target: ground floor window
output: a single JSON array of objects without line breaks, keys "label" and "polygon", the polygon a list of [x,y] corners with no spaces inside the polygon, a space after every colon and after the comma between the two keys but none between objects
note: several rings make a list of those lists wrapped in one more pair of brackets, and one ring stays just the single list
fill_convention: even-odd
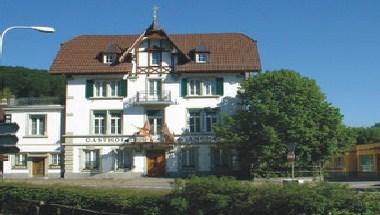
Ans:
[{"label": "ground floor window", "polygon": [[56,168],[60,166],[61,162],[61,154],[57,153],[52,153],[51,155],[50,153],[49,160],[49,166],[53,168],[55,167]]},{"label": "ground floor window", "polygon": [[362,172],[372,172],[374,169],[373,159],[373,155],[360,155],[359,157],[360,167]]},{"label": "ground floor window", "polygon": [[231,167],[232,163],[232,158],[231,149],[221,148],[213,147],[215,148],[211,148],[211,163],[213,168],[214,166],[214,169],[226,169]]},{"label": "ground floor window", "polygon": [[116,169],[130,169],[132,165],[132,154],[130,150],[119,150],[117,151],[116,164]]},{"label": "ground floor window", "polygon": [[25,154],[15,154],[14,167],[17,168],[26,168],[27,166],[27,155]]},{"label": "ground floor window", "polygon": [[185,147],[187,148],[182,148],[181,151],[180,156],[181,154],[181,165],[182,169],[196,169],[198,165],[198,148],[196,147]]},{"label": "ground floor window", "polygon": [[88,170],[97,170],[99,167],[99,150],[84,150],[85,156],[85,169]]}]

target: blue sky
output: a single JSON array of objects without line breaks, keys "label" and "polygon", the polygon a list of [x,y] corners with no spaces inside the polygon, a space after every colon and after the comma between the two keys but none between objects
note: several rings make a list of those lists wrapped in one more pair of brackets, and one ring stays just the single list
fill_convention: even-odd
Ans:
[{"label": "blue sky", "polygon": [[264,70],[272,70],[284,68],[292,69],[317,81],[329,102],[341,109],[346,124],[352,126],[369,126],[380,120],[380,1],[356,0],[320,0],[316,1],[306,0],[271,1],[267,0],[202,1],[168,0],[157,1],[103,0],[66,0],[62,1],[42,0],[0,0],[0,31],[12,25],[46,25],[56,27],[56,34],[43,34],[27,30],[14,30],[5,35],[2,63],[4,65],[21,66],[48,69],[61,43],[77,35],[86,34],[137,34],[143,31],[151,22],[153,4],[159,6],[158,21],[168,33],[242,32],[257,40]]}]

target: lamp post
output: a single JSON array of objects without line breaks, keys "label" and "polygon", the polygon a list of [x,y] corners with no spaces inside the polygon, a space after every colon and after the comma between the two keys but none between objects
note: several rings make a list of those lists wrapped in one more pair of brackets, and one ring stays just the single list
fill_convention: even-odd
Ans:
[{"label": "lamp post", "polygon": [[2,58],[2,56],[3,40],[6,33],[11,30],[16,29],[30,29],[44,33],[51,33],[55,32],[55,29],[51,27],[43,26],[11,26],[13,27],[9,27],[2,32],[0,38],[0,62]]},{"label": "lamp post", "polygon": [[288,151],[287,158],[288,161],[291,162],[291,170],[292,180],[296,179],[295,178],[295,151],[296,143],[292,142],[287,144]]}]

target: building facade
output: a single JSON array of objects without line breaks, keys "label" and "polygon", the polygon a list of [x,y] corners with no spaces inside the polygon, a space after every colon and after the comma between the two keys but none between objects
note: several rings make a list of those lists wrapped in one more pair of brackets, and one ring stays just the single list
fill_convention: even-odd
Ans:
[{"label": "building facade", "polygon": [[61,147],[62,127],[62,119],[63,105],[12,105],[4,108],[5,116],[5,122],[13,122],[18,124],[19,129],[16,135],[18,138],[18,143],[15,145],[20,149],[19,153],[7,155],[7,161],[3,161],[3,170],[4,178],[28,178],[33,177],[56,178],[62,177],[62,167],[61,163],[62,157]]},{"label": "building facade", "polygon": [[191,174],[202,174],[231,173],[239,168],[236,152],[232,149],[219,146],[213,132],[213,125],[221,121],[222,115],[233,113],[237,106],[236,95],[241,81],[260,70],[260,61],[255,41],[245,35],[236,33],[202,34],[181,34],[169,35],[154,21],[141,35],[110,36],[95,36],[87,35],[75,37],[62,45],[50,70],[50,74],[63,75],[66,79],[66,95],[64,121],[64,170],[66,178],[92,177],[130,177],[143,175],[154,176],[175,176]]},{"label": "building facade", "polygon": [[368,144],[356,145],[342,154],[335,157],[329,162],[326,169],[328,173],[328,179],[357,179],[378,180],[380,177],[380,143],[374,143],[372,144]]}]

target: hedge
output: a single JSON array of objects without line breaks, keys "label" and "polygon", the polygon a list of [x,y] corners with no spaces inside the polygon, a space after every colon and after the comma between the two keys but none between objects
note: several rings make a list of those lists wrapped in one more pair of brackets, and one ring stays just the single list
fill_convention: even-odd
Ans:
[{"label": "hedge", "polygon": [[0,201],[6,199],[11,200],[28,199],[45,201],[101,211],[130,214],[174,214],[205,215],[232,214],[288,215],[367,215],[380,214],[380,193],[374,192],[357,192],[341,185],[327,183],[298,185],[294,184],[285,185],[267,184],[254,184],[250,182],[239,181],[231,178],[203,177],[194,177],[188,180],[177,180],[175,190],[169,193],[137,190],[105,190],[89,188],[36,186],[19,184],[6,184],[0,185]]}]

